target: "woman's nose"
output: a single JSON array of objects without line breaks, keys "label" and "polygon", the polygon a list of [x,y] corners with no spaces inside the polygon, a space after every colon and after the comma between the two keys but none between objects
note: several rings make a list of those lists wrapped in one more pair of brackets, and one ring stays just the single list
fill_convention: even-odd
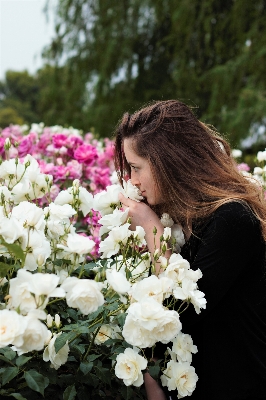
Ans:
[{"label": "woman's nose", "polygon": [[139,186],[140,184],[139,180],[134,172],[132,172],[131,175],[131,183],[136,186]]}]

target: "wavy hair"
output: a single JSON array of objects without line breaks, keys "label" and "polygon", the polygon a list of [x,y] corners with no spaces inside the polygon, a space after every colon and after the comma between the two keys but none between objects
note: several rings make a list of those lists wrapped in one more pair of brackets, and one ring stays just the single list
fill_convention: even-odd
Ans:
[{"label": "wavy hair", "polygon": [[157,213],[168,212],[175,221],[181,223],[183,227],[188,226],[188,221],[199,222],[211,215],[223,202],[238,201],[248,205],[260,222],[263,237],[266,241],[266,205],[262,191],[259,186],[245,177],[238,171],[228,143],[213,129],[199,121],[188,106],[178,100],[156,101],[132,114],[125,113],[117,126],[115,144],[115,165],[120,181],[125,174],[130,175],[130,167],[125,158],[123,150],[123,141],[127,138],[132,139],[133,148],[137,155],[148,160],[155,180],[161,193],[165,194],[166,202],[153,207]]}]

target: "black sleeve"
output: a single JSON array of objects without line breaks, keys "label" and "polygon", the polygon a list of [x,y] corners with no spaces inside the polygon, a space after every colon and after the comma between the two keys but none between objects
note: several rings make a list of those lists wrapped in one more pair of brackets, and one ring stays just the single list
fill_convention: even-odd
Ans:
[{"label": "black sleeve", "polygon": [[198,286],[199,290],[204,292],[207,302],[206,309],[201,310],[201,314],[197,315],[192,305],[182,314],[181,321],[187,326],[194,324],[207,316],[223,299],[234,285],[238,285],[242,275],[251,273],[252,268],[261,268],[258,264],[258,253],[261,258],[262,239],[259,222],[248,208],[242,204],[234,202],[223,205],[216,211],[209,222],[205,227],[202,233],[194,260],[190,267],[195,270],[199,268],[202,272],[203,276],[198,282]]}]

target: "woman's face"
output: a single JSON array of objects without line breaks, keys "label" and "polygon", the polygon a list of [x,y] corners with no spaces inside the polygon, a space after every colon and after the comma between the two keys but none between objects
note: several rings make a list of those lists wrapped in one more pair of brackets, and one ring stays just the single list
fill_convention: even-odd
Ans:
[{"label": "woman's face", "polygon": [[131,180],[132,184],[137,186],[141,192],[142,196],[145,197],[150,205],[154,205],[162,202],[162,199],[152,173],[148,160],[144,158],[137,155],[133,149],[133,139],[124,139],[123,145],[125,157],[131,169]]}]

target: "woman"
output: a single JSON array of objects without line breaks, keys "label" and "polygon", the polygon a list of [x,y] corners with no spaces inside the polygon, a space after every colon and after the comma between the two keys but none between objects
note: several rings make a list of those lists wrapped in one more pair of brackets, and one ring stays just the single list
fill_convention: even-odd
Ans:
[{"label": "woman", "polygon": [[[198,316],[191,307],[182,315],[182,331],[191,335],[198,350],[192,361],[199,379],[195,390],[190,398],[194,400],[266,399],[266,273],[265,264],[266,208],[261,189],[257,185],[240,174],[230,153],[229,145],[212,130],[198,120],[186,105],[177,100],[157,102],[142,109],[131,115],[125,114],[117,128],[115,162],[121,177],[127,173],[143,195],[146,201],[138,203],[121,196],[122,203],[129,209],[133,230],[138,224],[146,230],[146,239],[150,252],[159,247],[159,238],[164,230],[159,217],[165,212],[169,214],[175,222],[181,224],[187,241],[181,251],[181,255],[189,261],[193,269],[201,269],[203,276],[199,282],[199,289],[205,293],[207,307]],[[159,385],[146,373],[145,382],[148,399],[154,400],[167,398]],[[154,226],[158,229],[155,244],[153,233]],[[176,397],[176,393],[170,391],[167,396]],[[157,273],[161,270],[158,263]]]}]

